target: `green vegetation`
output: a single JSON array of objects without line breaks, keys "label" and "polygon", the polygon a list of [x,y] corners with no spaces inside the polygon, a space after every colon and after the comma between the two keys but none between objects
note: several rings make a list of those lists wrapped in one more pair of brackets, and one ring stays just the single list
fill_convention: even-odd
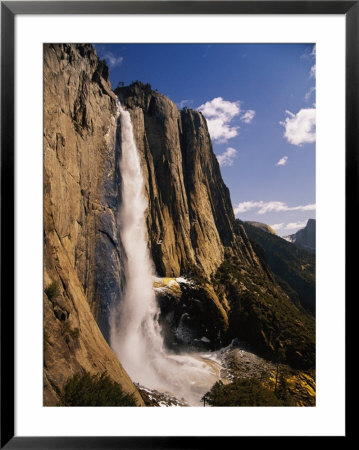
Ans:
[{"label": "green vegetation", "polygon": [[278,399],[283,402],[285,406],[295,406],[295,401],[291,394],[290,393],[290,387],[286,377],[284,373],[280,371],[278,378],[276,381],[275,389],[275,393]]},{"label": "green vegetation", "polygon": [[123,81],[119,81],[117,86],[114,92],[121,97],[128,99],[132,97],[137,99],[135,101],[140,103],[144,100],[143,95],[147,96],[151,96],[153,92],[159,92],[156,90],[153,91],[152,87],[150,83],[144,83],[138,80],[134,80],[127,87]]},{"label": "green vegetation", "polygon": [[134,81],[133,80],[130,86],[130,87],[134,87],[136,86],[145,91],[146,94],[150,94],[152,91],[152,87],[150,83],[144,83],[138,80]]},{"label": "green vegetation", "polygon": [[277,394],[272,390],[265,386],[262,382],[255,378],[250,378],[246,379],[240,379],[228,384],[224,384],[220,381],[216,382],[212,388],[202,397],[202,401],[212,406],[293,406],[294,402],[290,397],[284,384],[278,389]]},{"label": "green vegetation", "polygon": [[90,375],[87,371],[83,375],[77,374],[67,380],[63,388],[61,395],[61,406],[137,406],[135,399],[133,394],[125,394],[120,384],[111,380],[109,376],[105,373],[94,375]]},{"label": "green vegetation", "polygon": [[58,296],[59,292],[59,290],[57,282],[53,281],[49,286],[45,288],[45,293],[49,299],[50,301],[54,299]]},{"label": "green vegetation", "polygon": [[[244,266],[238,257],[227,254],[224,261],[211,280],[218,296],[225,294],[230,304],[229,319],[229,328],[227,334],[227,341],[238,338],[248,343],[255,352],[266,358],[274,361],[277,359],[278,349],[283,348],[283,361],[294,368],[301,369],[315,368],[315,321],[312,315],[294,304],[283,291],[274,280],[273,276],[269,272],[266,276],[252,267]],[[262,263],[267,267],[263,259]]]},{"label": "green vegetation", "polygon": [[232,307],[230,318],[230,332],[231,338],[237,337],[248,342],[254,350],[266,357],[275,360],[278,347],[285,347],[284,361],[296,368],[307,369],[315,366],[315,344],[314,339],[315,331],[314,320],[300,311],[287,299],[279,296],[275,297],[265,293],[251,292],[239,293],[231,299]]},{"label": "green vegetation", "polygon": [[237,222],[243,225],[255,251],[261,260],[267,264],[275,275],[278,283],[291,299],[293,303],[299,304],[304,308],[315,315],[315,254],[299,248],[295,245],[286,241],[278,236],[271,234],[247,223],[243,223],[237,220]]}]

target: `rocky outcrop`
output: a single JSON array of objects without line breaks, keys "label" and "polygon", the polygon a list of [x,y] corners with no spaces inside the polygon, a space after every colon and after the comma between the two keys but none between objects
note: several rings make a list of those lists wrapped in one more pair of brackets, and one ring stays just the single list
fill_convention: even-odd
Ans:
[{"label": "rocky outcrop", "polygon": [[315,219],[309,219],[304,229],[299,230],[294,234],[284,237],[284,239],[295,244],[297,247],[302,248],[308,251],[315,253],[316,245],[316,223]]},{"label": "rocky outcrop", "polygon": [[112,302],[118,299],[123,275],[121,260],[121,246],[117,221],[120,193],[120,180],[115,143],[117,123],[117,102],[109,83],[107,66],[99,60],[91,45],[44,45],[44,290],[44,343],[44,405],[54,405],[58,403],[58,395],[67,377],[84,370],[93,373],[107,371],[113,380],[120,382],[126,391],[135,393],[138,404],[144,404],[139,394],[104,338],[108,336],[108,309]]},{"label": "rocky outcrop", "polygon": [[270,226],[266,224],[260,222],[252,221],[246,221],[245,223],[258,228],[262,230],[271,234],[277,235],[277,234],[274,229]]},{"label": "rocky outcrop", "polygon": [[148,200],[147,220],[148,240],[157,275],[161,277],[177,277],[184,276],[196,281],[193,286],[182,282],[178,293],[173,282],[171,290],[157,289],[156,295],[161,309],[161,324],[166,343],[172,350],[180,347],[217,348],[224,343],[229,324],[228,314],[230,306],[225,293],[215,293],[211,280],[226,257],[236,254],[236,259],[243,269],[254,270],[266,279],[271,276],[255,253],[243,227],[236,224],[228,188],[224,184],[217,159],[214,153],[205,118],[200,112],[186,108],[180,111],[174,103],[164,95],[152,90],[149,84],[135,82],[129,86],[116,88],[115,92],[121,103],[130,112],[136,144],[141,158],[145,189]]},{"label": "rocky outcrop", "polygon": [[[310,367],[313,363],[313,324],[308,322],[308,334],[301,329],[302,313],[292,304],[288,295],[277,282],[264,257],[262,247],[249,239],[243,223],[235,219],[228,190],[222,179],[218,162],[214,154],[205,118],[200,112],[188,109],[179,110],[173,102],[144,83],[135,82],[129,86],[116,88],[115,92],[121,102],[130,113],[136,142],[140,154],[149,206],[147,214],[148,240],[158,276],[163,277],[162,285],[155,284],[157,297],[161,310],[160,320],[166,344],[172,348],[218,348],[229,343],[231,339],[238,337],[251,343],[254,349],[266,357],[274,358],[279,345],[288,348],[288,361],[298,366]],[[280,330],[280,321],[286,321],[293,331],[293,336]],[[176,283],[175,277],[187,277],[194,284]]]},{"label": "rocky outcrop", "polygon": [[228,312],[230,308],[228,301],[225,295],[218,296],[210,283],[203,281],[199,283],[181,278],[157,278],[154,282],[154,286],[157,299],[161,311],[160,320],[161,327],[167,347],[175,351],[183,347],[187,349],[216,349],[223,345],[223,339],[229,325]]},{"label": "rocky outcrop", "polygon": [[130,86],[118,88],[115,91],[121,102],[130,112],[137,146],[141,156],[145,182],[145,188],[149,203],[147,221],[149,236],[149,244],[157,272],[161,276],[176,277],[188,273],[195,273],[208,278],[213,274],[224,259],[225,246],[241,254],[243,264],[259,264],[248,240],[234,233],[234,216],[228,189],[222,179],[218,162],[213,151],[206,121],[200,112],[187,109],[180,111],[172,101],[163,95],[151,89],[150,85],[136,82]]}]

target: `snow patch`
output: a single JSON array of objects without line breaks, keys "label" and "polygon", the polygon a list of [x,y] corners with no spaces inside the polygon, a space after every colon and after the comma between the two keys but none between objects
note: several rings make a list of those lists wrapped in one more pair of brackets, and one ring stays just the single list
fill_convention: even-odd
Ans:
[{"label": "snow patch", "polygon": [[177,277],[175,280],[178,282],[176,283],[192,285],[192,287],[195,283],[192,281],[183,277]]},{"label": "snow patch", "polygon": [[165,287],[156,287],[154,288],[155,292],[160,293],[166,294],[168,293],[168,289]]},{"label": "snow patch", "polygon": [[[196,284],[193,281],[182,276],[176,278],[152,276],[153,282],[154,282],[163,284],[169,287],[174,286],[181,284],[185,284],[193,286]],[[171,281],[166,281],[169,280]]]}]

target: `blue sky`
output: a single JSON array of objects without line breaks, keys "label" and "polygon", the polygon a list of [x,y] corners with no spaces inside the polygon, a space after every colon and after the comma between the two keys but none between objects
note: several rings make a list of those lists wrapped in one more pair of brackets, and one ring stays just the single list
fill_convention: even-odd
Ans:
[{"label": "blue sky", "polygon": [[315,46],[311,44],[95,44],[100,58],[105,59],[110,69],[110,78],[113,89],[121,80],[127,85],[136,79],[151,84],[153,88],[166,95],[180,107],[185,106],[202,111],[207,119],[214,150],[220,163],[223,179],[230,190],[232,203],[237,217],[243,220],[259,221],[274,226],[279,235],[291,234],[304,227],[308,218],[315,218]]}]

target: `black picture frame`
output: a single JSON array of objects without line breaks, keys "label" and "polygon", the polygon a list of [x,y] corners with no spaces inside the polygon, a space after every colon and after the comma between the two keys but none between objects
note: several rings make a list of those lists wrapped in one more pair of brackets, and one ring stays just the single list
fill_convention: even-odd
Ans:
[{"label": "black picture frame", "polygon": [[[346,236],[355,236],[357,232],[354,220],[349,220],[349,216],[358,203],[358,165],[359,135],[357,131],[359,102],[359,1],[200,1],[73,1],[1,1],[1,226],[1,409],[1,436],[0,447],[8,449],[111,449],[203,448],[214,445],[238,445],[237,440],[241,437],[40,437],[15,436],[14,431],[15,414],[14,395],[14,285],[15,278],[14,269],[14,180],[14,49],[15,17],[19,14],[225,14],[334,14],[345,15],[346,23],[346,217]],[[346,239],[346,267],[349,267],[356,252],[357,244]],[[354,292],[354,278],[346,270],[346,298],[349,292]],[[345,438],[350,437],[347,423]],[[348,397],[346,397],[346,411],[348,411]],[[348,332],[346,326],[346,340],[348,343]]]}]

